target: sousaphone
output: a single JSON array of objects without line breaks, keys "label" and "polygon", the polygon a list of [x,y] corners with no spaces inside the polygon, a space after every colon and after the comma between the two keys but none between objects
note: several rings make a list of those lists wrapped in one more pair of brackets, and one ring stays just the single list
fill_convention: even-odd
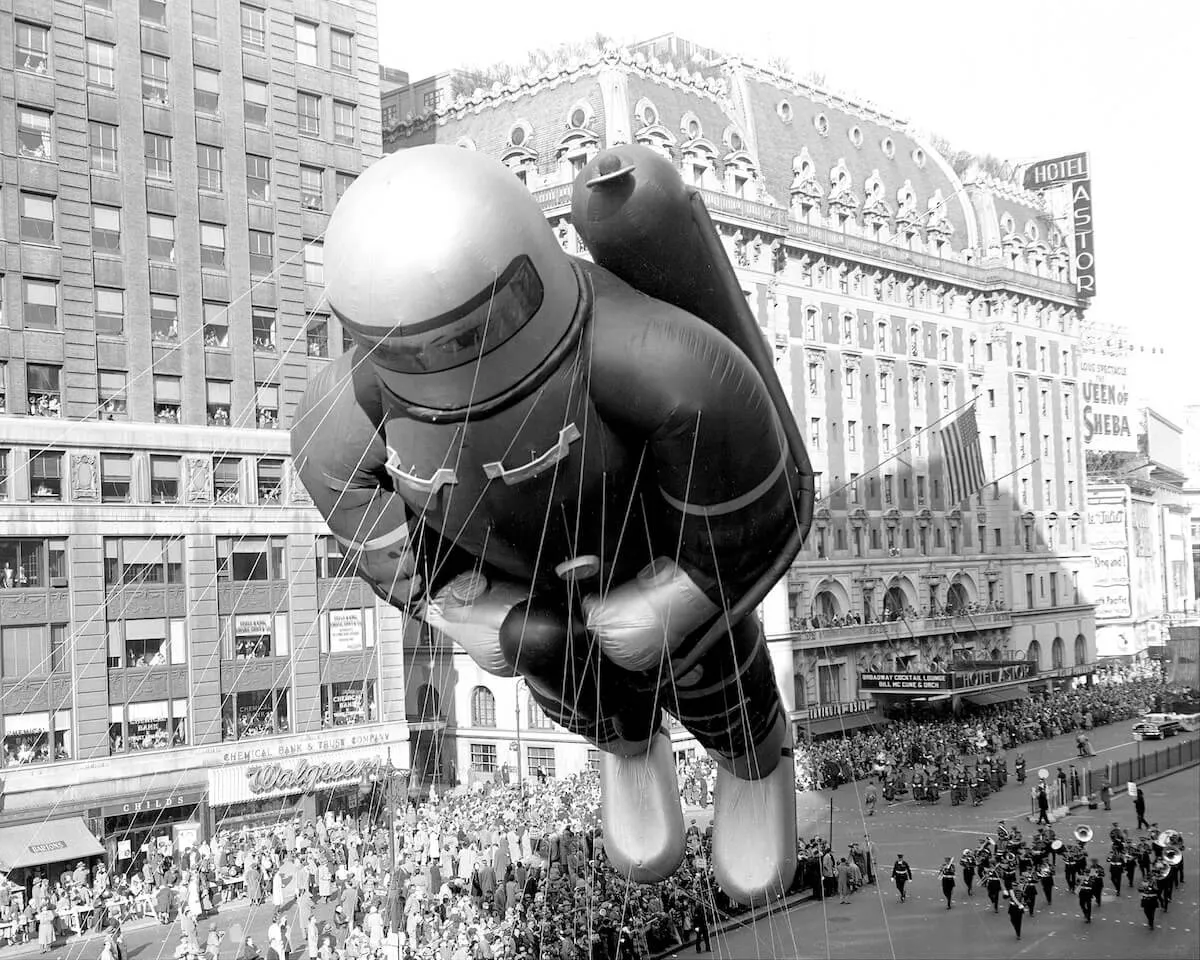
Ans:
[{"label": "sousaphone", "polygon": [[1077,842],[1081,844],[1086,844],[1092,840],[1095,832],[1089,827],[1085,825],[1081,825],[1075,829],[1073,835]]}]

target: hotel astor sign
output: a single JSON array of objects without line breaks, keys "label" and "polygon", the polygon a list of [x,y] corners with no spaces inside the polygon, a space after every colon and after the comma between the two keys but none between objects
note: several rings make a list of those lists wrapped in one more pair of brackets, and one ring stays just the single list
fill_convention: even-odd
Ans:
[{"label": "hotel astor sign", "polygon": [[1085,152],[1037,162],[1030,165],[1024,172],[1024,189],[1035,191],[1070,181],[1090,179],[1089,155]]},{"label": "hotel astor sign", "polygon": [[1093,227],[1092,192],[1089,155],[1085,152],[1032,163],[1024,172],[1023,186],[1028,190],[1038,191],[1069,184],[1074,236],[1074,270],[1077,292],[1080,297],[1093,297],[1096,292],[1096,284]]}]

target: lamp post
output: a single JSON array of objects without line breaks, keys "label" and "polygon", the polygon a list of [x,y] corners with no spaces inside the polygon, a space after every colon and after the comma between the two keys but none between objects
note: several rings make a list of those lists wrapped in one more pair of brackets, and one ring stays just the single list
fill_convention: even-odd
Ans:
[{"label": "lamp post", "polygon": [[522,747],[521,738],[520,688],[526,681],[522,678],[518,678],[514,688],[514,713],[516,740],[516,767],[519,796],[523,799]]}]

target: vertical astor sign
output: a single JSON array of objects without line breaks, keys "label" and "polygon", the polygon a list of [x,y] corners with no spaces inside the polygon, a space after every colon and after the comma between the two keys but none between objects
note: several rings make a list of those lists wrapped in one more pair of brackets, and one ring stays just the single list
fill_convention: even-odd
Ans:
[{"label": "vertical astor sign", "polygon": [[1091,297],[1095,295],[1095,266],[1092,203],[1092,184],[1090,180],[1079,180],[1071,184],[1075,247],[1074,253],[1075,269],[1075,279],[1078,295],[1082,297]]}]

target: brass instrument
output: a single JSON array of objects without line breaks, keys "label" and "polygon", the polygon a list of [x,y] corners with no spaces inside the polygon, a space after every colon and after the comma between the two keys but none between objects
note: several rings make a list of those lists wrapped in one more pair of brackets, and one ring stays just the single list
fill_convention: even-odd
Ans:
[{"label": "brass instrument", "polygon": [[1168,849],[1164,850],[1163,859],[1168,866],[1172,867],[1178,866],[1182,862],[1183,856],[1182,850],[1176,846]]},{"label": "brass instrument", "polygon": [[1095,832],[1089,827],[1085,825],[1081,825],[1075,829],[1073,835],[1080,844],[1086,844],[1092,840]]},{"label": "brass instrument", "polygon": [[1044,879],[1049,878],[1053,875],[1052,870],[1049,864],[1043,864],[1038,867],[1037,873],[1038,879]]},{"label": "brass instrument", "polygon": [[1153,876],[1159,880],[1164,880],[1171,874],[1171,867],[1168,863],[1159,861],[1153,868]]},{"label": "brass instrument", "polygon": [[1050,849],[1056,853],[1063,852],[1065,845],[1062,840],[1056,838],[1050,845]]},{"label": "brass instrument", "polygon": [[1164,849],[1173,848],[1183,849],[1184,845],[1182,834],[1178,830],[1170,829],[1161,832],[1155,840],[1156,844]]}]

